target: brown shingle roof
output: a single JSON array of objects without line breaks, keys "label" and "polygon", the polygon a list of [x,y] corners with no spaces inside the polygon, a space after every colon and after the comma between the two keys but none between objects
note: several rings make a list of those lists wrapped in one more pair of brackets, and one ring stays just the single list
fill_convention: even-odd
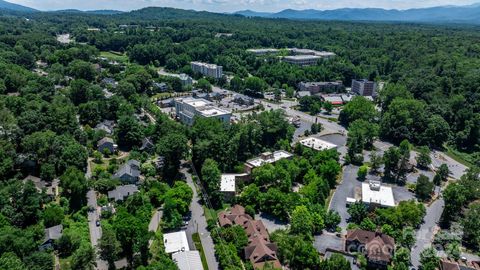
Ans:
[{"label": "brown shingle roof", "polygon": [[259,268],[260,264],[265,264],[265,262],[271,262],[275,267],[280,267],[280,264],[278,260],[276,252],[278,247],[274,244],[269,242],[262,237],[257,236],[253,238],[249,244],[245,249],[245,257],[249,259],[253,265]]},{"label": "brown shingle roof", "polygon": [[347,232],[346,241],[357,241],[361,244],[365,246],[366,253],[369,260],[381,261],[390,262],[391,260],[393,251],[395,246],[395,242],[393,238],[387,235],[382,233],[357,229],[355,230],[351,230]]},{"label": "brown shingle roof", "polygon": [[277,246],[269,241],[269,237],[268,232],[262,221],[253,219],[249,214],[245,214],[245,209],[239,205],[234,205],[230,212],[223,211],[218,214],[219,223],[222,227],[236,225],[242,226],[246,233],[249,239],[249,243],[247,247],[245,247],[245,258],[249,259],[253,265],[255,269],[262,269],[265,264],[268,263],[272,264],[276,268],[281,268],[281,265],[277,257],[276,250],[277,252]]}]

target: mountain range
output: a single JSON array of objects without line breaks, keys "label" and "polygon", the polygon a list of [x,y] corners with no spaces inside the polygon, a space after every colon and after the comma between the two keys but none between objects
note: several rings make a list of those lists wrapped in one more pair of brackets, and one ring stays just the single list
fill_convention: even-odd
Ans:
[{"label": "mountain range", "polygon": [[240,11],[235,13],[248,17],[278,18],[302,20],[335,20],[358,21],[392,21],[415,22],[464,22],[480,24],[480,4],[465,6],[444,6],[425,8],[402,10],[391,9],[391,10],[376,8],[366,8],[362,9],[356,8],[346,8],[331,10],[317,10],[313,9],[299,10],[288,9],[275,13],[257,12],[249,10]]},{"label": "mountain range", "polygon": [[6,10],[18,12],[37,12],[38,10],[28,7],[12,3],[6,1],[0,0],[0,10]]},{"label": "mountain range", "polygon": [[[288,9],[274,13],[245,10],[233,13],[233,15],[249,17],[276,18],[300,20],[332,20],[355,21],[389,21],[412,22],[448,22],[461,23],[480,24],[480,4],[475,4],[466,6],[443,6],[404,10],[373,8],[346,8],[331,10],[317,10],[313,9],[301,10]],[[0,0],[0,11],[9,11],[19,13],[24,13],[41,12],[32,8]],[[85,13],[103,15],[110,15],[122,13],[121,11],[113,10],[102,10],[82,11],[73,9],[67,10],[60,10],[52,12],[60,12]],[[182,10],[165,8],[145,8],[150,13],[155,13],[155,10],[163,14],[170,12],[184,14],[185,12],[193,14],[198,13],[204,16],[209,14],[214,15],[214,13],[189,11],[181,12]]]}]

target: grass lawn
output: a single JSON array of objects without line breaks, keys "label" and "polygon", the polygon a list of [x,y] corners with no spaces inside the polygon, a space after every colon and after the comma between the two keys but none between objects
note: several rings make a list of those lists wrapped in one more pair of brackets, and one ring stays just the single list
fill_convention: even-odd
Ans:
[{"label": "grass lawn", "polygon": [[204,252],[203,247],[201,243],[200,237],[198,233],[194,233],[192,236],[194,244],[195,244],[195,249],[199,251],[202,263],[204,270],[208,270],[208,266]]},{"label": "grass lawn", "polygon": [[446,156],[447,155],[456,161],[468,167],[472,167],[471,158],[471,157],[469,154],[460,152],[457,150],[449,146],[445,146],[446,151],[445,152]]},{"label": "grass lawn", "polygon": [[205,217],[208,223],[208,220],[216,220],[217,216],[217,212],[213,209],[208,208],[205,206],[203,206],[204,210]]},{"label": "grass lawn", "polygon": [[110,51],[102,51],[101,53],[100,51],[100,56],[103,57],[107,58],[114,61],[121,62],[128,62],[128,57],[124,54],[118,52]]}]

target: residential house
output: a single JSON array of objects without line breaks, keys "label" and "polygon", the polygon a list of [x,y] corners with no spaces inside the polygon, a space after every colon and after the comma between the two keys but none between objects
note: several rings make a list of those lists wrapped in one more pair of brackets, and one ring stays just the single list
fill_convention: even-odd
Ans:
[{"label": "residential house", "polygon": [[103,137],[97,144],[97,150],[101,153],[106,153],[107,150],[109,154],[114,153],[117,149],[117,145],[115,144],[113,139],[108,137]]},{"label": "residential house", "polygon": [[440,262],[440,266],[439,270],[480,270],[480,262],[459,262],[451,260],[446,259],[442,259]]},{"label": "residential house", "polygon": [[395,242],[393,238],[380,232],[375,232],[358,229],[347,231],[345,243],[345,251],[351,253],[357,253],[359,252],[364,254],[367,260],[367,264],[372,268],[379,269],[386,269],[392,260],[395,246]]},{"label": "residential house", "polygon": [[248,244],[244,250],[246,259],[250,260],[255,269],[262,269],[267,263],[277,268],[282,268],[277,256],[277,246],[269,241],[269,235],[267,230],[261,220],[255,220],[249,215],[245,213],[245,209],[239,205],[235,205],[229,212],[225,211],[220,212],[218,215],[219,222],[222,227],[237,225],[241,226],[246,232],[248,239]]},{"label": "residential house", "polygon": [[114,131],[115,123],[114,121],[110,120],[105,120],[96,125],[94,129],[97,131],[103,131],[108,135],[112,135]]},{"label": "residential house", "polygon": [[142,145],[141,146],[139,149],[141,151],[143,151],[151,153],[155,151],[155,145],[149,137],[145,137],[142,141]]},{"label": "residential house", "polygon": [[138,188],[136,185],[130,184],[128,185],[124,185],[116,187],[114,190],[108,191],[108,197],[109,199],[113,199],[115,201],[122,201],[124,200],[131,195],[136,194],[134,193],[138,192]]},{"label": "residential house", "polygon": [[183,87],[187,87],[192,85],[193,83],[193,79],[191,77],[186,74],[183,74],[183,73],[179,75],[179,78]]},{"label": "residential house", "polygon": [[101,82],[104,86],[111,86],[112,88],[116,88],[118,84],[118,83],[115,79],[111,78],[110,78],[106,77],[108,78],[103,78]]},{"label": "residential house", "polygon": [[45,235],[42,243],[39,247],[40,250],[44,250],[49,249],[54,247],[54,241],[60,239],[63,234],[63,225],[58,225],[48,228],[46,228],[44,232]]},{"label": "residential house", "polygon": [[161,92],[168,92],[169,88],[167,84],[162,82],[163,83],[154,82],[153,85],[153,87],[156,91]]},{"label": "residential house", "polygon": [[46,194],[52,197],[58,196],[59,192],[59,185],[60,181],[59,179],[55,179],[51,182],[45,181],[38,177],[30,175],[27,176],[27,177],[23,179],[23,183],[26,183],[27,181],[31,181],[34,185],[39,193],[42,193],[44,190]]},{"label": "residential house", "polygon": [[136,160],[129,160],[118,169],[117,172],[112,177],[118,179],[124,183],[135,184],[139,181],[140,177],[140,162]]}]

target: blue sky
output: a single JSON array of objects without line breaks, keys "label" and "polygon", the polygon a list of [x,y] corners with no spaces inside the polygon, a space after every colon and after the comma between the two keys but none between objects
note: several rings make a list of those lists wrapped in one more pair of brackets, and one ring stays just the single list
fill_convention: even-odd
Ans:
[{"label": "blue sky", "polygon": [[125,11],[143,8],[149,6],[173,7],[185,9],[205,10],[217,12],[229,12],[247,9],[258,11],[278,11],[289,8],[296,9],[333,9],[345,7],[355,7],[359,8],[372,7],[392,9],[401,9],[416,8],[446,5],[466,5],[480,2],[480,0],[7,0],[7,1],[32,7],[41,10],[76,9],[84,10],[105,9],[112,9]]}]

